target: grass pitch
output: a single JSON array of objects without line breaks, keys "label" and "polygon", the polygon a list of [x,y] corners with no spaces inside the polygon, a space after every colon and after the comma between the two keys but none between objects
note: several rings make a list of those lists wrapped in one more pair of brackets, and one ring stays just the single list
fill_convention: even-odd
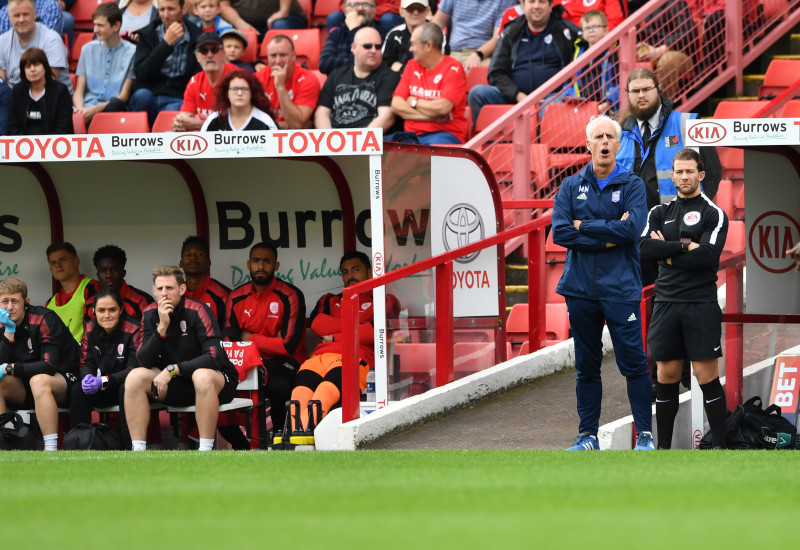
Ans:
[{"label": "grass pitch", "polygon": [[476,451],[246,452],[152,452],[140,453],[66,452],[0,452],[0,512],[3,549],[115,548],[440,548],[769,548],[781,540],[793,547],[793,527],[800,517],[800,452],[675,451],[645,452]]}]

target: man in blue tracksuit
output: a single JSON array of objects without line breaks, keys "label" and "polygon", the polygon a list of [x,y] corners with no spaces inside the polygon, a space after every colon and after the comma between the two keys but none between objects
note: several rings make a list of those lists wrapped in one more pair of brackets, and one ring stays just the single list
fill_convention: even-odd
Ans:
[{"label": "man in blue tracksuit", "polygon": [[599,450],[597,435],[601,408],[602,388],[601,374],[603,325],[608,324],[620,372],[627,378],[627,391],[638,436],[635,450],[654,450],[651,432],[651,404],[652,392],[646,357],[643,348],[640,303],[642,289],[638,240],[645,225],[647,212],[644,181],[616,163],[622,130],[619,124],[606,116],[598,116],[587,125],[587,145],[593,161],[578,174],[564,178],[556,197],[552,218],[554,242],[568,249],[564,271],[556,290],[565,297],[574,339],[577,374],[576,392],[580,426],[576,443],[567,450]]}]

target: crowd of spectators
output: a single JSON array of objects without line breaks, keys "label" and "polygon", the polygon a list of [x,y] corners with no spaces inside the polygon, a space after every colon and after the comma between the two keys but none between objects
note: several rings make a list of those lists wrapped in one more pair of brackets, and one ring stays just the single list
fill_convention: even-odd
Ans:
[{"label": "crowd of spectators", "polygon": [[[485,104],[517,104],[623,21],[631,4],[624,0],[484,0],[476,3],[451,0],[341,0],[340,10],[330,14],[316,69],[303,65],[291,37],[293,29],[308,28],[311,16],[297,0],[122,0],[99,5],[94,15],[94,40],[84,45],[74,74],[70,77],[67,44],[74,40],[74,20],[66,5],[52,0],[10,0],[0,10],[0,133],[70,132],[52,121],[67,116],[70,107],[89,123],[96,113],[127,110],[147,112],[151,126],[161,111],[177,111],[172,126],[173,131],[197,131],[216,108],[218,84],[234,69],[256,74],[269,103],[268,117],[281,128],[352,127],[353,123],[382,128],[397,140],[440,144],[463,143],[468,135],[462,122],[470,111],[474,122]],[[719,14],[717,3],[706,0],[671,0],[649,17],[639,38],[638,61],[651,67],[660,78],[664,94],[672,98],[697,60],[697,20]],[[21,82],[21,53],[32,48],[43,50],[55,81],[63,83],[72,97],[72,103],[46,101],[52,119],[42,123],[43,109],[31,109],[9,127],[7,113],[12,97],[8,90]],[[589,99],[600,103],[600,112],[615,113],[619,105],[616,57],[607,55],[603,63],[587,68],[552,100]],[[461,82],[478,65],[488,66],[488,84],[467,88]],[[246,63],[242,58],[254,40],[262,60]],[[421,32],[418,44],[413,36],[427,22],[438,26],[443,33]],[[433,63],[449,67],[423,82],[421,76],[434,69]],[[393,81],[382,67],[399,74]],[[429,110],[430,101],[436,101],[437,109]]]}]

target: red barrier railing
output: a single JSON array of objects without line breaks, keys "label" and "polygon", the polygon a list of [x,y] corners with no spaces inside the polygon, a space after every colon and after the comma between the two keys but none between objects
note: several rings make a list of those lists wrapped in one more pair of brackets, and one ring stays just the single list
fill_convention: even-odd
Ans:
[{"label": "red barrier railing", "polygon": [[[359,350],[357,313],[360,309],[361,295],[380,287],[429,269],[435,269],[436,353],[436,387],[453,381],[453,260],[492,246],[503,245],[509,241],[526,235],[529,249],[529,289],[538,289],[536,305],[544,303],[544,257],[545,229],[552,222],[549,215],[504,231],[482,240],[392,271],[382,276],[367,280],[343,289],[342,307],[342,328],[344,335],[342,359],[343,366],[342,379],[342,396],[343,422],[353,420],[359,416],[359,387],[358,372]],[[542,348],[545,338],[545,308],[531,307],[532,312],[529,327],[529,339],[532,351]],[[500,339],[505,344],[505,319],[500,328]],[[503,361],[506,357],[504,344],[500,356]]]}]

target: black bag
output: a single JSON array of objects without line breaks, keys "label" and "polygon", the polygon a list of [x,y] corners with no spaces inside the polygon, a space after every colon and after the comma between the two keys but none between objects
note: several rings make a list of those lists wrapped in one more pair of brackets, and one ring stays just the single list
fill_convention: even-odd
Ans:
[{"label": "black bag", "polygon": [[80,423],[70,430],[64,437],[62,448],[65,450],[121,450],[121,439],[119,433],[109,425],[104,423],[94,423],[92,424]]},{"label": "black bag", "polygon": [[[726,422],[726,449],[775,449],[800,448],[796,427],[781,415],[780,407],[774,404],[762,410],[762,402],[760,397],[754,396],[733,411],[727,411]],[[710,449],[712,440],[710,429],[699,442],[699,449]]]},{"label": "black bag", "polygon": [[[25,424],[20,414],[13,411],[10,411],[0,414],[0,449],[5,450],[37,450],[39,447],[39,442],[33,431],[29,426]],[[12,427],[5,426],[10,422]]]}]

